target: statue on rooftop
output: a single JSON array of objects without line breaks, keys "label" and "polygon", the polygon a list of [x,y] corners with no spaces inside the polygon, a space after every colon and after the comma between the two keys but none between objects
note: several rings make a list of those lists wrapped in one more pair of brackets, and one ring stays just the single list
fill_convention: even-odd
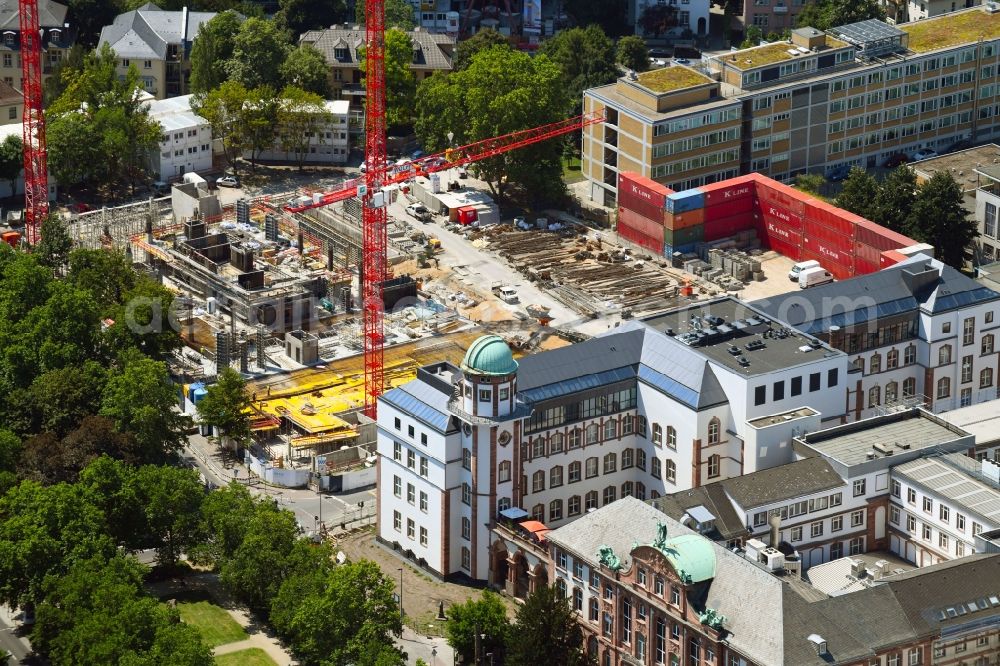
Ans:
[{"label": "statue on rooftop", "polygon": [[659,522],[658,521],[656,531],[656,536],[651,546],[662,551],[666,549],[667,531],[667,527],[665,523]]},{"label": "statue on rooftop", "polygon": [[619,557],[615,555],[613,549],[609,546],[601,546],[598,555],[600,564],[616,572],[621,570],[623,566]]},{"label": "statue on rooftop", "polygon": [[699,614],[699,619],[701,623],[717,630],[721,630],[727,618],[714,609],[706,607],[705,611]]}]

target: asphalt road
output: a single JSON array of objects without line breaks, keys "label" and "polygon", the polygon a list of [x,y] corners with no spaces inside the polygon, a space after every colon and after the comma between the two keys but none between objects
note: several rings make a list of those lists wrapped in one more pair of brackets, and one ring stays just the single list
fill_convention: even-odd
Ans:
[{"label": "asphalt road", "polygon": [[17,635],[15,628],[15,619],[9,608],[5,606],[0,606],[0,655],[6,651],[12,655],[11,664],[23,664],[26,657],[31,652],[29,643],[27,639]]}]

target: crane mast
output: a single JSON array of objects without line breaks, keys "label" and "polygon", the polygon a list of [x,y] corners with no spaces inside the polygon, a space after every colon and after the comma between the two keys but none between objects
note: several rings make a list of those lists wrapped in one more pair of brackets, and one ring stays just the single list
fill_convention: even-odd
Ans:
[{"label": "crane mast", "polygon": [[24,103],[22,130],[24,170],[25,226],[26,241],[32,245],[40,241],[40,226],[48,212],[47,160],[42,90],[41,47],[42,35],[39,25],[37,0],[19,0],[20,42],[22,65],[22,83]]}]

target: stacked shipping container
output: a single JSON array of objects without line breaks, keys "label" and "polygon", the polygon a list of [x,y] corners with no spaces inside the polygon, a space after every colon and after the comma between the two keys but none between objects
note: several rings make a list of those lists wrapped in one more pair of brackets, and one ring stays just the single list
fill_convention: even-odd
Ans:
[{"label": "stacked shipping container", "polygon": [[665,257],[670,257],[675,252],[689,252],[700,242],[711,242],[753,227],[771,249],[796,261],[815,259],[838,279],[871,273],[896,262],[898,253],[886,256],[888,251],[915,245],[916,241],[759,174],[752,174],[677,193],[647,178],[629,173],[621,173],[619,185],[619,235],[650,250],[660,246]]}]

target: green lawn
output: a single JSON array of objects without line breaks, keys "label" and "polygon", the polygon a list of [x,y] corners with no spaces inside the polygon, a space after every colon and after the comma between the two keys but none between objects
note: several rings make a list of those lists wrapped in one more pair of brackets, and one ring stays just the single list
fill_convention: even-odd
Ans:
[{"label": "green lawn", "polygon": [[252,648],[214,657],[216,666],[277,666],[275,662],[260,648]]},{"label": "green lawn", "polygon": [[201,634],[202,638],[209,647],[214,647],[246,639],[247,635],[243,629],[225,610],[207,601],[178,603],[177,607],[182,620],[193,627]]},{"label": "green lawn", "polygon": [[563,171],[563,179],[566,184],[571,184],[585,180],[582,171],[582,161],[576,158],[572,158],[568,160],[565,157],[561,159]]}]

